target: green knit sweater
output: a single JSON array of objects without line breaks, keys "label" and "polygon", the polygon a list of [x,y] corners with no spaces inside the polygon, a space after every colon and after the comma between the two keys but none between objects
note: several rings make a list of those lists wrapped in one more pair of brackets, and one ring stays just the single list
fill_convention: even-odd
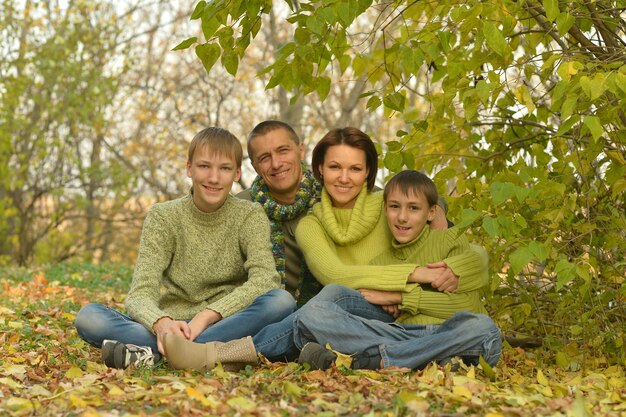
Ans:
[{"label": "green knit sweater", "polygon": [[[313,207],[313,213],[302,219],[296,230],[296,239],[314,276],[323,284],[340,284],[354,289],[365,288],[389,291],[403,291],[411,293],[424,291],[419,285],[407,282],[408,275],[416,268],[416,264],[399,261],[393,264],[381,265],[367,265],[375,258],[391,248],[393,237],[387,226],[386,219],[383,212],[383,192],[368,193],[365,186],[357,198],[353,209],[342,209],[333,207],[327,192],[323,189],[321,202]],[[464,264],[469,269],[474,268],[475,273],[468,273],[460,280],[457,292],[465,292],[479,289],[488,284],[487,266],[488,262],[486,251],[481,248],[472,246],[471,250],[448,260],[459,269]]]},{"label": "green knit sweater", "polygon": [[270,245],[270,229],[268,219],[260,205],[228,196],[223,206],[213,213],[206,213],[197,209],[190,194],[179,199],[154,205],[149,211],[144,222],[138,256],[130,290],[125,302],[126,307],[131,317],[152,331],[152,325],[159,319],[166,316],[176,320],[188,320],[204,309],[210,309],[219,313],[225,318],[247,307],[259,296],[279,286],[279,277],[276,271]]},{"label": "green knit sweater", "polygon": [[400,309],[403,313],[396,321],[411,324],[438,324],[451,317],[454,313],[465,310],[477,313],[487,314],[480,297],[480,287],[474,288],[468,284],[484,282],[488,281],[488,274],[487,265],[475,254],[481,250],[486,253],[482,248],[470,245],[465,235],[457,227],[445,230],[431,230],[427,224],[421,234],[413,241],[403,244],[399,244],[394,240],[391,248],[372,260],[372,264],[381,265],[397,263],[408,263],[414,266],[424,266],[429,263],[443,261],[459,278],[460,288],[455,293],[443,293],[427,285],[413,287],[411,291],[403,294],[403,299]]}]

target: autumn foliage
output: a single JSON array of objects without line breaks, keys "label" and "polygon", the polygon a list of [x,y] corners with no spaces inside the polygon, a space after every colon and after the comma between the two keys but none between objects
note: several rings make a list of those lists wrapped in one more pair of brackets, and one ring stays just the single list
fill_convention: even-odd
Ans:
[{"label": "autumn foliage", "polygon": [[432,365],[422,371],[410,372],[405,369],[391,369],[379,372],[338,369],[308,372],[300,365],[293,363],[265,363],[254,369],[248,368],[238,373],[230,373],[218,368],[210,372],[183,372],[170,370],[163,363],[150,368],[120,370],[108,369],[101,362],[98,350],[89,346],[78,337],[72,325],[73,319],[81,305],[94,300],[120,309],[129,281],[129,270],[124,267],[59,264],[45,270],[4,269],[0,271],[0,312],[3,319],[0,324],[0,415],[19,416],[64,415],[99,416],[141,415],[300,416],[362,415],[375,416],[433,415],[515,417],[520,415],[585,417],[594,415],[623,416],[626,411],[626,380],[623,368],[591,359],[586,370],[573,371],[555,364],[545,349],[526,350],[506,346],[499,367],[489,369],[461,366],[458,371]]}]

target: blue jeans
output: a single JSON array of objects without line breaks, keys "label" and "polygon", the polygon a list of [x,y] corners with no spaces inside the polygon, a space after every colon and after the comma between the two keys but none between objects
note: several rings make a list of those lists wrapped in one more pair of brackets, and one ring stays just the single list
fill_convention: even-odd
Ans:
[{"label": "blue jeans", "polygon": [[[294,325],[294,340],[296,347],[300,349],[308,342],[316,342],[322,345],[329,343],[333,349],[346,354],[367,353],[372,356],[380,356],[384,367],[395,366],[420,369],[432,361],[445,362],[454,357],[460,357],[467,363],[477,364],[480,355],[493,367],[498,361],[501,351],[501,333],[489,316],[462,311],[457,313],[440,325],[417,325],[383,322],[379,320],[363,317],[346,310],[341,305],[327,301],[312,299],[297,315]],[[359,298],[360,293],[344,287],[343,292]]]},{"label": "blue jeans", "polygon": [[[286,316],[290,315],[295,309],[296,304],[290,293],[281,289],[274,289],[256,298],[252,304],[245,309],[208,327],[196,338],[195,342],[203,343],[213,341],[219,341],[223,342],[253,335],[269,324],[282,320]],[[83,340],[96,347],[100,347],[104,339],[116,340],[126,344],[132,344],[151,347],[153,352],[158,356],[157,339],[153,332],[134,320],[129,316],[100,304],[88,304],[81,309],[77,315],[74,323],[78,333]]]},{"label": "blue jeans", "polygon": [[253,341],[257,351],[272,361],[292,360],[298,357],[299,349],[294,343],[294,324],[300,314],[306,311],[310,303],[314,301],[323,301],[339,305],[343,310],[365,318],[378,320],[386,323],[393,322],[393,317],[384,311],[380,306],[369,303],[356,291],[346,292],[347,288],[339,285],[331,284],[326,286],[314,297],[298,310],[286,317],[282,321],[271,324],[265,327],[253,337]]}]

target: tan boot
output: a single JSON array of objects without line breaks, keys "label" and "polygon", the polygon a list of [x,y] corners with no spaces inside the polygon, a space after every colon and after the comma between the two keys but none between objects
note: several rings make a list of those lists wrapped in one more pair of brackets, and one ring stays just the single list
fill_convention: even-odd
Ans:
[{"label": "tan boot", "polygon": [[192,342],[182,337],[171,334],[166,334],[163,338],[165,355],[171,367],[177,369],[211,370],[220,362],[225,370],[232,371],[240,370],[249,364],[255,366],[258,362],[258,357],[251,337],[247,337],[227,342],[218,342],[198,343]]}]

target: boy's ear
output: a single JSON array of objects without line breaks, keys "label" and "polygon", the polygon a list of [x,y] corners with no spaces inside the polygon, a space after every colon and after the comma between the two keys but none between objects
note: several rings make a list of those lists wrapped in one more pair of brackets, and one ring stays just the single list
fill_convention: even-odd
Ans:
[{"label": "boy's ear", "polygon": [[191,163],[188,159],[186,162],[186,172],[188,177],[191,178]]},{"label": "boy's ear", "polygon": [[435,205],[431,205],[428,212],[427,220],[430,222],[434,220],[436,213],[437,206]]},{"label": "boy's ear", "polygon": [[234,182],[240,181],[239,180],[241,176],[241,168],[238,168],[236,172],[236,173],[235,177]]}]

